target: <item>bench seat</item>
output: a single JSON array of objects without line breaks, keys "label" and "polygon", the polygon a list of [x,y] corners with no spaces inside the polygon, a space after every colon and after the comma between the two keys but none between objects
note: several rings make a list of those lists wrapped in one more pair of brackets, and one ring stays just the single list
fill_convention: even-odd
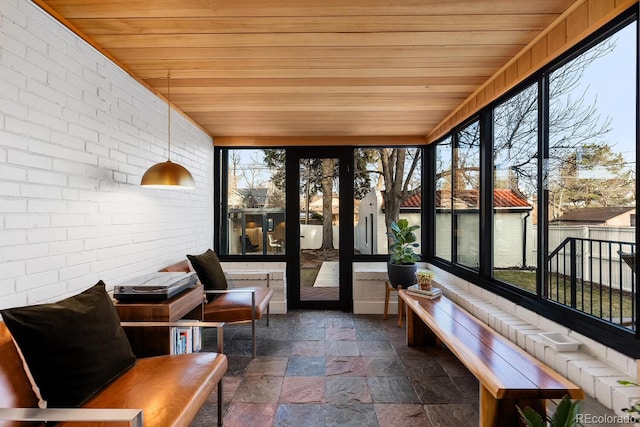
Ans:
[{"label": "bench seat", "polygon": [[431,300],[410,294],[404,289],[398,292],[407,307],[407,344],[411,346],[443,344],[455,355],[480,382],[480,426],[485,427],[506,427],[519,425],[519,415],[516,409],[516,404],[523,409],[528,406],[542,414],[546,411],[546,399],[559,399],[568,394],[572,399],[584,399],[584,393],[580,388],[499,334],[444,296]]},{"label": "bench seat", "polygon": [[[219,385],[227,369],[227,359],[224,354],[203,352],[189,354],[157,356],[137,359],[135,365],[108,384],[86,402],[81,408],[141,409],[145,427],[189,426],[192,421],[215,387]],[[38,401],[23,367],[22,361],[4,322],[0,322],[0,408],[37,408]],[[129,425],[127,423],[77,422],[55,424],[64,427],[80,426],[88,427]],[[5,423],[0,422],[4,426],[45,425],[43,424]]]},{"label": "bench seat", "polygon": [[[269,327],[269,305],[274,293],[273,288],[269,287],[268,279],[266,287],[246,287],[215,291],[207,291],[205,292],[219,295],[212,301],[204,304],[203,311],[203,321],[224,322],[228,324],[243,323],[251,323],[252,327],[252,354],[255,359],[257,344],[255,326],[255,322],[266,315],[266,323]],[[187,272],[191,271],[188,260],[184,260],[168,266],[160,270],[163,272]]]},{"label": "bench seat", "polygon": [[[188,426],[195,417],[201,407],[207,400],[215,387],[222,378],[227,369],[226,356],[215,353],[202,352],[188,354],[157,356],[138,359],[134,367],[123,374],[82,406],[86,408],[142,408],[145,427]],[[85,423],[86,427],[102,427],[102,423]],[[74,427],[75,423],[62,423],[57,426]]]},{"label": "bench seat", "polygon": [[270,300],[273,295],[273,289],[269,288],[256,287],[254,288],[237,288],[229,292],[224,293],[205,305],[203,311],[203,320],[208,321],[231,323],[238,323],[242,321],[250,322],[252,318],[251,290],[255,292],[255,320],[262,318],[263,314],[268,312],[268,308]]}]

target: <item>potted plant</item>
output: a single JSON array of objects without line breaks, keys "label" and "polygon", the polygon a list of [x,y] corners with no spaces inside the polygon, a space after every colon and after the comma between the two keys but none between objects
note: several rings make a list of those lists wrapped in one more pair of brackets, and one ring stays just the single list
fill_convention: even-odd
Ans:
[{"label": "potted plant", "polygon": [[424,270],[426,271],[419,271],[416,273],[417,279],[419,285],[422,290],[431,290],[432,287],[431,282],[434,276],[433,272],[429,270]]},{"label": "potted plant", "polygon": [[580,411],[581,405],[581,401],[572,401],[568,395],[565,395],[557,407],[555,412],[551,418],[545,419],[535,411],[528,407],[523,410],[520,407],[516,406],[522,420],[527,427],[574,427],[578,425],[577,421],[577,417]]},{"label": "potted plant", "polygon": [[389,248],[391,256],[388,265],[388,274],[391,285],[395,288],[399,286],[406,288],[416,283],[417,279],[416,276],[417,266],[415,263],[420,259],[418,255],[414,253],[414,248],[419,246],[416,242],[417,239],[414,231],[420,227],[416,225],[409,225],[408,219],[400,219],[397,221],[392,222],[390,227],[391,231],[386,234],[391,238],[392,244]]}]

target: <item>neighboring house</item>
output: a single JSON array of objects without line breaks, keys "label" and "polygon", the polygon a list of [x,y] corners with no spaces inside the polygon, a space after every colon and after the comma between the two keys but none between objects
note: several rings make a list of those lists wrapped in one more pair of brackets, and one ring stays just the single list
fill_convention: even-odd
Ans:
[{"label": "neighboring house", "polygon": [[[498,245],[500,252],[494,254],[494,268],[522,267],[527,265],[526,248],[527,242],[533,242],[533,235],[530,217],[533,208],[523,196],[511,189],[495,189],[494,194],[494,207],[501,234],[509,244]],[[452,201],[458,217],[458,226],[470,235],[464,248],[458,248],[458,261],[469,259],[476,259],[479,246],[478,199],[478,192],[473,189],[458,193],[456,198],[442,197],[441,192],[436,191],[436,227],[440,230],[449,230],[451,222],[451,207]],[[359,219],[355,227],[355,247],[361,254],[384,254],[388,252],[382,191],[372,189],[360,202]],[[405,218],[412,224],[421,225],[422,194],[418,193],[404,202],[400,211],[400,217]],[[451,254],[450,236],[438,234],[436,241],[436,254]],[[475,234],[475,243],[471,236]]]},{"label": "neighboring house", "polygon": [[583,225],[617,227],[630,227],[635,226],[636,210],[634,207],[590,207],[572,210],[564,214],[558,218],[550,221],[551,225]]},{"label": "neighboring house", "polygon": [[[312,199],[309,205],[309,211],[317,217],[323,216],[323,204],[324,200],[322,195],[315,195]],[[335,192],[332,196],[332,225],[339,225],[339,212],[340,202],[339,195]],[[354,199],[354,222],[357,222],[358,216],[359,201]],[[305,207],[301,205],[301,212],[304,213],[305,211]],[[301,219],[303,218],[301,215]]]},{"label": "neighboring house", "polygon": [[[493,193],[494,221],[496,232],[496,238],[501,240],[494,245],[493,262],[493,268],[498,269],[527,267],[535,261],[529,254],[527,247],[534,241],[534,230],[531,226],[533,218],[531,214],[533,207],[520,193],[511,189],[495,189]],[[479,239],[479,195],[477,190],[461,190],[456,192],[454,197],[440,191],[436,191],[436,229],[451,230],[452,211],[451,205],[456,216],[457,232],[465,234],[465,245],[456,249],[456,262],[469,266],[474,266],[479,259],[480,244]],[[439,234],[436,238],[435,247],[436,255],[448,259],[452,256],[451,236]]]},{"label": "neighboring house", "polygon": [[272,192],[269,188],[236,188],[230,191],[228,202],[229,222],[229,233],[227,239],[228,253],[233,254],[243,253],[241,245],[243,240],[247,242],[247,246],[253,250],[249,252],[266,254],[269,247],[269,234],[272,240],[284,241],[285,208],[279,207],[270,207],[273,201]]},{"label": "neighboring house", "polygon": [[260,208],[266,206],[268,198],[268,188],[237,188],[232,190],[228,202],[230,207],[237,208]]}]

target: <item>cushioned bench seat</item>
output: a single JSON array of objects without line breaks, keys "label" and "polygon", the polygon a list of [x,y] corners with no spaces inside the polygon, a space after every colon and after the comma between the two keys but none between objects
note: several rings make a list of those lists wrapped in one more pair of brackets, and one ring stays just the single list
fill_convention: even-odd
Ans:
[{"label": "cushioned bench seat", "polygon": [[[255,292],[255,319],[261,319],[264,313],[268,313],[269,303],[273,293],[273,289],[265,287],[257,287],[255,288],[238,288],[226,291],[215,299],[204,306],[203,320],[229,323],[233,323],[241,321],[251,321],[252,314],[251,291]],[[213,291],[207,291],[211,292],[218,293]]]},{"label": "cushioned bench seat", "polygon": [[[237,288],[222,290],[216,290],[206,291],[207,294],[213,294],[218,296],[215,299],[205,304],[203,308],[203,320],[207,321],[231,323],[252,323],[252,342],[253,348],[252,352],[254,359],[256,355],[256,339],[255,322],[260,319],[266,314],[266,319],[267,327],[269,324],[269,304],[273,294],[273,289],[269,287],[268,280],[266,287],[255,287]],[[191,272],[188,260],[184,260],[168,266],[160,270],[166,272]]]},{"label": "cushioned bench seat", "polygon": [[[138,359],[134,367],[123,374],[83,405],[84,408],[142,408],[145,427],[188,426],[195,417],[202,405],[206,402],[214,388],[222,379],[227,369],[227,361],[223,354],[202,352],[189,354],[158,356]],[[82,426],[91,427],[103,426],[104,423],[87,423]],[[76,423],[62,423],[57,426],[76,426]]]},{"label": "cushioned bench seat", "polygon": [[[87,401],[81,408],[115,408],[142,409],[144,427],[188,426],[216,386],[222,379],[227,369],[227,359],[222,353],[202,353],[160,356],[138,359],[133,367],[129,369]],[[38,399],[23,368],[23,364],[14,344],[10,333],[4,322],[0,322],[0,408],[38,408]],[[92,427],[105,426],[103,422],[59,423],[58,426],[75,426]],[[34,424],[15,423],[16,427]],[[109,423],[109,426],[117,426],[117,423]]]}]

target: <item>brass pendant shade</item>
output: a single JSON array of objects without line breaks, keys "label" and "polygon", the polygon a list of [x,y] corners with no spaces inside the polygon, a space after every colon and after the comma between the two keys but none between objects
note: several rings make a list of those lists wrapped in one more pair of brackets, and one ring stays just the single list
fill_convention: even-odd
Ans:
[{"label": "brass pendant shade", "polygon": [[178,187],[186,189],[190,189],[195,188],[195,182],[190,172],[182,166],[169,160],[165,162],[156,164],[149,168],[142,177],[141,184],[143,186],[157,188],[173,188]]},{"label": "brass pendant shade", "polygon": [[156,188],[173,189],[191,189],[195,188],[195,182],[193,177],[187,169],[180,165],[170,160],[171,150],[171,119],[170,80],[170,73],[167,77],[168,96],[167,94],[168,112],[168,158],[166,162],[156,164],[150,167],[144,174],[141,180],[141,186]]}]

